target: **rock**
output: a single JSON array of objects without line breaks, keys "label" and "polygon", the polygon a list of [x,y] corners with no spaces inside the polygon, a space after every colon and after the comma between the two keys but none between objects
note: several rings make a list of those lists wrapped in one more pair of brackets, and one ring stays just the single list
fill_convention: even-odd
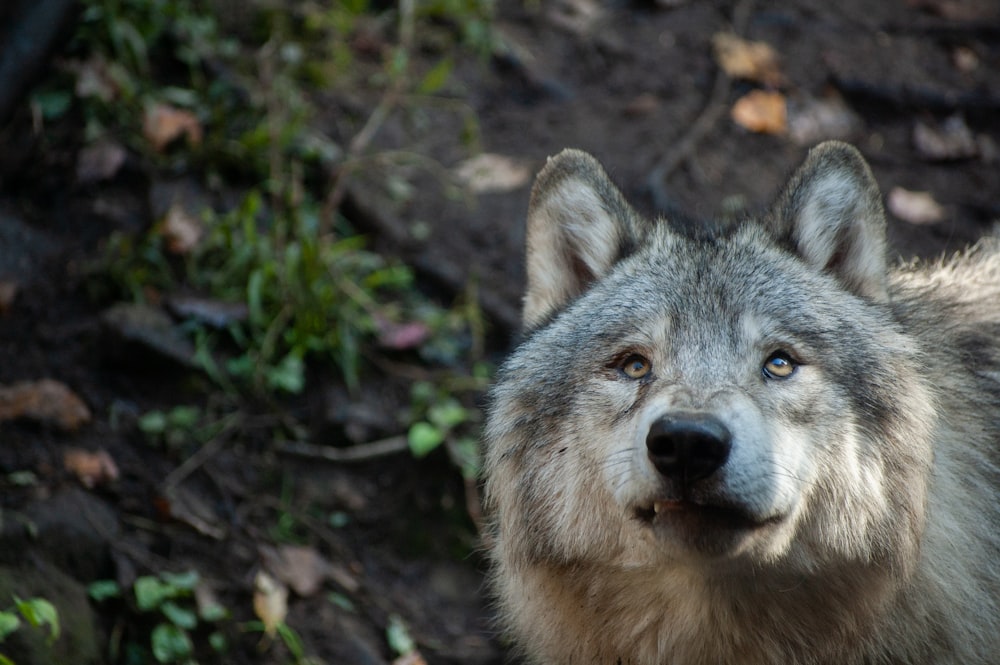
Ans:
[{"label": "rock", "polygon": [[115,511],[99,498],[81,489],[71,487],[48,498],[29,504],[21,514],[21,520],[6,520],[0,533],[0,564],[17,565],[25,560],[29,551],[33,557],[44,558],[82,583],[112,576],[113,568],[109,544],[119,536],[119,525]]},{"label": "rock", "polygon": [[[85,587],[48,562],[22,554],[20,563],[0,566],[0,608],[6,609],[13,595],[23,599],[44,598],[56,608],[60,626],[60,635],[54,642],[49,642],[48,628],[37,629],[23,620],[20,628],[5,639],[0,650],[5,656],[18,665],[89,665],[103,662],[102,643],[95,614],[91,607]],[[66,546],[69,541],[62,541],[62,549],[71,549]]]}]

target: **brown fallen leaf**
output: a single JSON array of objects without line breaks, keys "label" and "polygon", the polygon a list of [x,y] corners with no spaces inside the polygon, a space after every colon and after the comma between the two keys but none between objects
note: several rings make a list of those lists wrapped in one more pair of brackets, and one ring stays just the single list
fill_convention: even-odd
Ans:
[{"label": "brown fallen leaf", "polygon": [[170,519],[187,525],[204,535],[220,541],[228,535],[225,526],[212,506],[192,490],[183,485],[172,485],[164,488],[163,494],[157,497],[155,505],[162,519]]},{"label": "brown fallen leaf", "polygon": [[82,184],[89,184],[112,179],[118,172],[127,159],[127,151],[118,142],[105,138],[83,148],[77,157],[76,170],[76,180]]},{"label": "brown fallen leaf", "polygon": [[4,315],[9,312],[15,300],[20,289],[19,283],[12,280],[0,280],[0,315]]},{"label": "brown fallen leaf", "polygon": [[604,11],[600,3],[595,0],[560,0],[548,4],[547,18],[554,25],[573,34],[581,36],[589,35],[599,24],[600,20],[604,15]]},{"label": "brown fallen leaf", "polygon": [[264,570],[259,570],[254,581],[253,606],[255,614],[263,622],[265,635],[272,639],[275,635],[279,626],[284,623],[288,609],[287,603],[288,589]]},{"label": "brown fallen leaf", "polygon": [[378,343],[380,347],[392,350],[401,350],[415,349],[425,342],[431,335],[431,329],[427,324],[417,321],[400,323],[387,322],[378,322]]},{"label": "brown fallen leaf", "polygon": [[200,219],[191,213],[178,203],[174,203],[169,207],[160,227],[160,231],[166,243],[166,247],[172,254],[183,255],[187,254],[197,246],[204,234],[204,230]]},{"label": "brown fallen leaf", "polygon": [[454,173],[459,180],[474,193],[510,192],[526,185],[532,177],[532,170],[528,163],[508,156],[490,153],[483,153],[462,162],[455,168]]},{"label": "brown fallen leaf", "polygon": [[811,146],[828,139],[849,139],[861,129],[862,121],[846,104],[838,95],[829,95],[822,98],[815,98],[799,95],[788,98],[787,105],[787,116],[788,132],[791,139],[799,145]]},{"label": "brown fallen leaf", "polygon": [[887,195],[887,207],[891,214],[901,220],[917,225],[923,225],[932,224],[940,221],[944,218],[945,212],[943,208],[929,192],[912,191],[899,187],[893,187]]},{"label": "brown fallen leaf", "polygon": [[647,116],[658,110],[660,106],[660,101],[658,97],[651,93],[641,93],[626,103],[622,110],[623,113],[628,116]]},{"label": "brown fallen leaf", "polygon": [[74,431],[91,420],[91,413],[85,403],[63,383],[50,379],[23,382],[7,386],[0,386],[0,421],[24,418],[55,426],[65,431]]},{"label": "brown fallen leaf", "polygon": [[106,60],[101,55],[95,55],[85,61],[70,61],[66,67],[76,74],[75,92],[80,99],[97,98],[106,103],[111,102],[120,95],[120,86]]},{"label": "brown fallen leaf", "polygon": [[147,106],[143,121],[143,134],[155,151],[162,152],[170,143],[184,136],[193,147],[201,144],[203,131],[200,121],[192,112],[174,107],[167,104],[160,103]]},{"label": "brown fallen leaf", "polygon": [[914,144],[921,156],[928,160],[943,161],[965,159],[975,157],[978,153],[978,148],[975,137],[961,115],[954,115],[945,119],[940,125],[934,126],[920,122],[915,125],[913,135]]},{"label": "brown fallen leaf", "polygon": [[737,124],[755,133],[782,134],[787,131],[787,112],[786,99],[781,93],[758,90],[753,90],[736,101],[731,110],[731,118]]},{"label": "brown fallen leaf", "polygon": [[287,585],[298,595],[302,597],[312,596],[320,590],[327,576],[329,564],[319,553],[315,548],[307,546],[281,545],[267,561],[268,567],[280,581]]},{"label": "brown fallen leaf", "polygon": [[958,46],[952,52],[952,63],[957,70],[963,73],[970,73],[976,70],[980,64],[980,59],[976,52],[970,48],[963,46]]},{"label": "brown fallen leaf", "polygon": [[65,451],[63,459],[64,468],[75,475],[82,485],[88,489],[117,480],[119,476],[119,469],[110,454],[106,450],[89,451],[77,448],[70,448]]},{"label": "brown fallen leaf", "polygon": [[781,69],[779,56],[770,45],[764,42],[745,40],[732,33],[720,32],[713,36],[712,41],[716,62],[730,78],[748,80],[770,87],[782,87],[787,81]]}]

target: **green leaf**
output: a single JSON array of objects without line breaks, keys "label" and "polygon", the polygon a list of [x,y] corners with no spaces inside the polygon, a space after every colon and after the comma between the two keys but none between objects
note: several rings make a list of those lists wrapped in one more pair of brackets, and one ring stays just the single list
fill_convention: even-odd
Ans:
[{"label": "green leaf", "polygon": [[428,411],[428,420],[441,429],[447,431],[469,419],[468,411],[455,399],[447,399],[430,407]]},{"label": "green leaf", "polygon": [[444,435],[442,431],[431,424],[423,421],[419,421],[411,426],[408,433],[408,441],[411,452],[415,457],[420,458],[425,456],[438,447],[444,440]]},{"label": "green leaf", "polygon": [[475,437],[460,437],[454,440],[449,440],[448,450],[452,460],[461,470],[463,477],[469,481],[478,477],[481,469],[481,456],[479,442]]},{"label": "green leaf", "polygon": [[453,59],[445,57],[430,69],[418,85],[417,90],[418,94],[430,95],[435,93],[442,89],[450,77],[453,70]]},{"label": "green leaf", "polygon": [[115,580],[98,580],[91,583],[88,587],[88,595],[95,601],[100,602],[109,598],[116,598],[122,596],[122,591],[120,586]]},{"label": "green leaf", "polygon": [[188,630],[192,630],[197,626],[198,618],[195,612],[182,607],[173,602],[168,600],[160,606],[160,610],[163,614],[171,623],[180,628]]},{"label": "green leaf", "polygon": [[17,630],[20,626],[21,622],[18,616],[14,612],[4,611],[0,613],[0,643],[9,635]]},{"label": "green leaf", "polygon": [[301,662],[305,656],[305,652],[303,644],[297,633],[289,626],[284,622],[280,622],[277,627],[277,632],[288,650],[292,655],[296,662]]},{"label": "green leaf", "polygon": [[165,572],[160,575],[161,580],[168,585],[186,591],[193,591],[200,580],[200,575],[196,570],[192,570],[179,573]]},{"label": "green leaf", "polygon": [[135,596],[137,605],[140,611],[148,611],[156,609],[166,600],[174,596],[174,589],[167,585],[162,583],[158,578],[151,576],[143,576],[136,579],[133,589]]},{"label": "green leaf", "polygon": [[214,631],[208,636],[208,640],[211,647],[216,653],[225,653],[228,649],[228,642],[224,634],[218,631]]},{"label": "green leaf", "polygon": [[4,655],[5,654],[0,653],[0,665],[16,665],[13,660],[10,659]]},{"label": "green leaf", "polygon": [[157,661],[161,663],[175,663],[190,656],[193,651],[193,644],[185,631],[172,624],[162,623],[154,628],[151,635],[151,643],[153,654]]},{"label": "green leaf", "polygon": [[191,429],[197,424],[201,415],[200,408],[193,406],[177,406],[169,411],[167,418],[171,426],[179,428]]},{"label": "green leaf", "polygon": [[211,603],[201,607],[199,614],[204,621],[213,622],[221,621],[229,616],[229,611],[222,605],[218,603]]},{"label": "green leaf", "polygon": [[150,411],[140,417],[137,423],[140,430],[147,435],[155,435],[162,434],[167,429],[167,417],[165,413],[161,411]]},{"label": "green leaf", "polygon": [[327,596],[327,598],[332,604],[341,609],[353,613],[354,613],[358,610],[352,600],[343,594],[335,592],[330,592]]},{"label": "green leaf", "polygon": [[402,618],[397,615],[391,615],[386,630],[386,635],[387,641],[391,649],[397,654],[403,656],[411,653],[416,650],[416,644],[409,632],[409,630]]},{"label": "green leaf", "polygon": [[57,90],[51,91],[39,91],[32,95],[31,101],[40,111],[44,120],[52,120],[57,119],[64,115],[69,109],[73,100],[73,96],[69,91]]},{"label": "green leaf", "polygon": [[278,365],[267,372],[267,383],[269,388],[282,390],[289,393],[296,394],[300,393],[305,387],[305,368],[302,358],[294,352],[285,356]]},{"label": "green leaf", "polygon": [[57,639],[60,633],[60,627],[58,613],[54,605],[49,601],[43,598],[34,598],[26,600],[20,600],[15,597],[15,604],[22,615],[32,626],[37,627],[48,625],[50,629],[50,641]]}]

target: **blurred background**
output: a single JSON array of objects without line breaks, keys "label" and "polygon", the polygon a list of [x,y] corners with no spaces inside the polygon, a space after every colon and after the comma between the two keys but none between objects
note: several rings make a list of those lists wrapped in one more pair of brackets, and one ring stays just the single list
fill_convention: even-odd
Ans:
[{"label": "blurred background", "polygon": [[1000,7],[992,0],[793,1],[707,0],[14,0],[0,5],[0,663],[225,663],[494,664],[514,662],[491,622],[480,535],[478,432],[489,379],[517,337],[523,270],[524,216],[533,177],[548,156],[572,146],[594,153],[638,209],[690,225],[763,207],[811,145],[832,137],[854,142],[869,160],[885,195],[892,250],[899,261],[954,252],[992,230],[1000,214]]}]

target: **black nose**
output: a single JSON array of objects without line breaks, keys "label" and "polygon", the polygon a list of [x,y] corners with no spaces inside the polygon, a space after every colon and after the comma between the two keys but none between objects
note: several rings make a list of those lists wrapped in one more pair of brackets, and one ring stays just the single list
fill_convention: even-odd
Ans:
[{"label": "black nose", "polygon": [[649,459],[660,473],[667,478],[684,485],[709,477],[726,463],[731,449],[731,433],[723,423],[710,415],[695,413],[678,413],[665,416],[652,424],[646,440]]}]

